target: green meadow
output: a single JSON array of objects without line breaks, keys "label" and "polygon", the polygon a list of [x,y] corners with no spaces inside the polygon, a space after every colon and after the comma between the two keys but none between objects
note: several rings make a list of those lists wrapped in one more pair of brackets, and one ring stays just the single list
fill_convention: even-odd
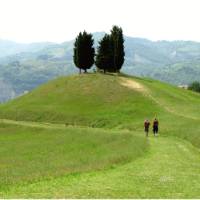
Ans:
[{"label": "green meadow", "polygon": [[[181,89],[171,85],[150,79],[121,75],[84,74],[66,77],[62,77],[47,83],[27,94],[0,106],[0,198],[6,198],[200,198],[200,95],[191,91]],[[154,137],[150,130],[150,136],[146,138],[143,129],[143,121],[147,118],[152,121],[156,116],[160,123],[158,136]]]}]

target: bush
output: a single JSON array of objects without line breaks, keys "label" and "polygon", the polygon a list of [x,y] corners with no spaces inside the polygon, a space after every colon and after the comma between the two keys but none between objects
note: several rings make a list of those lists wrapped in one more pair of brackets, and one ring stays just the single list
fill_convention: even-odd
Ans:
[{"label": "bush", "polygon": [[192,90],[200,93],[200,82],[196,81],[195,81],[191,83],[188,88],[190,90]]}]

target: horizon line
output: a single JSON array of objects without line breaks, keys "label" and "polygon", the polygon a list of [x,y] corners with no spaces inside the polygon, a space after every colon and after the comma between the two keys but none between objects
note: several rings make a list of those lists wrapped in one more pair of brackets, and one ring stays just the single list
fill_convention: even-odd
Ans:
[{"label": "horizon line", "polygon": [[[16,40],[7,38],[0,38],[0,41],[4,41],[11,42],[18,44],[30,45],[31,44],[47,43],[58,44],[62,44],[67,42],[71,42],[75,40],[75,38],[73,39],[64,40],[59,42],[59,41],[42,40],[40,41],[28,41],[30,42],[20,41]],[[151,42],[189,42],[200,43],[200,41],[196,40],[188,39],[170,39],[172,40],[166,39],[156,39],[156,40],[145,37],[135,36],[128,35],[124,34],[124,37],[129,38],[136,39],[147,40]],[[91,32],[91,34],[96,34],[101,33],[101,34],[105,33],[105,34],[108,32],[101,31],[97,31],[95,32]]]}]

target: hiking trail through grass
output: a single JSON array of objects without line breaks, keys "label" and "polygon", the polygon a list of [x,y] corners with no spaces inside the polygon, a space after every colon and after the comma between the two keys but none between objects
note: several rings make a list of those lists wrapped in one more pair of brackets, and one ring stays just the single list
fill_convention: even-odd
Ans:
[{"label": "hiking trail through grass", "polygon": [[150,146],[150,151],[145,156],[141,157],[134,161],[127,164],[116,166],[110,169],[70,175],[48,180],[41,181],[30,184],[13,187],[5,193],[0,193],[0,196],[4,198],[14,197],[27,198],[48,198],[52,197],[57,198],[139,198],[188,198],[200,198],[200,152],[188,142],[172,137],[151,136],[146,140],[149,140]]}]

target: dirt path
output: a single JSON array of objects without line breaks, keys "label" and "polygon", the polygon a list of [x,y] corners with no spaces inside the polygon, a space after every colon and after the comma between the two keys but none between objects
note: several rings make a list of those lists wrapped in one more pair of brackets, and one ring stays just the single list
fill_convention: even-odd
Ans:
[{"label": "dirt path", "polygon": [[143,85],[133,80],[128,79],[123,77],[120,77],[120,83],[121,85],[132,89],[137,91],[144,92],[147,90]]},{"label": "dirt path", "polygon": [[145,87],[145,86],[140,83],[139,83],[134,80],[133,80],[126,78],[122,77],[124,78],[120,78],[121,81],[120,84],[131,89],[142,92],[142,93],[153,101],[158,105],[164,109],[168,112],[180,117],[182,117],[195,120],[200,120],[199,118],[188,116],[183,115],[179,113],[178,113],[174,110],[168,106],[164,104],[163,104],[151,94],[151,91]]},{"label": "dirt path", "polygon": [[65,124],[56,124],[50,123],[40,122],[36,122],[22,121],[18,121],[6,119],[0,119],[0,123],[8,124],[21,125],[19,126],[35,127],[42,128],[57,129],[63,129],[67,127]]}]

